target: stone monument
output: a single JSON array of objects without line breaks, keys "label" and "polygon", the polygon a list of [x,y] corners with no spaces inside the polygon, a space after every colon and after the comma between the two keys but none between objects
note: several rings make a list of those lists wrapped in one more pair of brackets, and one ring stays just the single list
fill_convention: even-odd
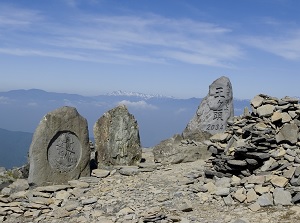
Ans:
[{"label": "stone monument", "polygon": [[62,184],[66,183],[70,180],[77,179],[82,176],[90,176],[90,167],[89,163],[90,159],[90,153],[88,129],[87,121],[79,114],[75,108],[65,106],[46,114],[40,122],[34,134],[32,142],[30,147],[29,154],[30,167],[29,172],[28,182],[37,186],[57,184]]},{"label": "stone monument", "polygon": [[187,138],[198,133],[209,134],[213,135],[217,133],[224,132],[227,124],[228,119],[234,115],[232,86],[230,80],[226,77],[223,76],[213,82],[209,87],[209,91],[208,95],[204,98],[199,106],[195,115],[192,119],[188,124],[183,133],[183,137]]},{"label": "stone monument", "polygon": [[102,117],[98,119],[94,126],[95,147],[97,152],[98,162],[99,165],[134,165],[141,160],[142,152],[139,133],[138,125],[133,115],[129,114],[127,107],[124,105],[120,105],[115,108],[105,113]]}]

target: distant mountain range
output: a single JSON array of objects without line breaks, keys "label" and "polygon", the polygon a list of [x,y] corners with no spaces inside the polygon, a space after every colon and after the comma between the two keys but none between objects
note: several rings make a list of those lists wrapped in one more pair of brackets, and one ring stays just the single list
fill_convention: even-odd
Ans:
[{"label": "distant mountain range", "polygon": [[[176,133],[181,133],[184,129],[189,121],[194,115],[202,99],[200,98],[179,99],[161,95],[152,95],[134,92],[115,91],[104,95],[92,96],[84,96],[76,94],[72,94],[49,92],[37,89],[29,90],[14,90],[6,92],[0,92],[0,128],[8,130],[11,134],[10,139],[5,144],[0,141],[0,166],[11,167],[15,165],[21,165],[10,160],[7,164],[2,157],[14,156],[19,153],[23,158],[27,156],[28,149],[31,142],[32,134],[35,130],[43,116],[49,112],[61,106],[72,106],[77,108],[78,112],[88,120],[89,125],[90,137],[93,138],[93,125],[104,113],[121,103],[127,105],[130,113],[134,115],[139,125],[141,139],[143,147],[151,147],[157,144],[162,140],[170,137]],[[234,99],[235,116],[242,114],[244,107],[249,106],[250,100],[244,100]],[[21,135],[10,131],[20,131],[25,132],[28,137],[27,141],[22,142],[9,146],[8,142],[13,143]],[[0,136],[4,133],[0,130]],[[27,161],[24,158],[22,162]]]}]

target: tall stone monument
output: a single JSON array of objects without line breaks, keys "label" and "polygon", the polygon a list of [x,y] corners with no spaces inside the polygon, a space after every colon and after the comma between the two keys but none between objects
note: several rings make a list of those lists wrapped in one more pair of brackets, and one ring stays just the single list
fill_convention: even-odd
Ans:
[{"label": "tall stone monument", "polygon": [[223,132],[226,127],[228,119],[234,115],[232,86],[228,77],[222,76],[213,82],[209,87],[209,91],[208,95],[204,98],[199,106],[195,115],[192,119],[188,124],[183,133],[183,138],[188,138],[198,133],[203,133],[204,135],[208,133],[212,135],[218,133]]},{"label": "tall stone monument", "polygon": [[37,186],[60,184],[65,184],[70,180],[77,179],[82,176],[90,176],[90,153],[88,129],[87,120],[80,115],[75,108],[65,106],[48,113],[43,118],[40,122],[34,134],[32,142],[30,147],[29,154],[30,167],[29,172],[28,182]]},{"label": "tall stone monument", "polygon": [[101,117],[97,121],[94,126],[95,147],[97,152],[98,162],[99,165],[133,165],[140,161],[142,154],[139,132],[138,124],[133,115],[131,115],[125,105],[120,105],[115,108],[107,112]]}]

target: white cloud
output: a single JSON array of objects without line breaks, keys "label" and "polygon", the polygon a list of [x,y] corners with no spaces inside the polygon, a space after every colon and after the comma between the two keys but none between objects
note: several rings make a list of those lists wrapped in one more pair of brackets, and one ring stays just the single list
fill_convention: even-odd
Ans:
[{"label": "white cloud", "polygon": [[103,107],[108,106],[108,103],[106,102],[93,102],[90,104],[96,107]]},{"label": "white cloud", "polygon": [[62,100],[64,101],[64,105],[67,106],[75,107],[74,103],[73,103],[69,100],[67,99]]},{"label": "white cloud", "polygon": [[176,114],[174,115],[178,115],[187,111],[187,109],[185,108],[180,108],[174,112]]},{"label": "white cloud", "polygon": [[31,103],[26,104],[31,107],[35,107],[38,106],[38,103],[34,102],[29,102]]},{"label": "white cloud", "polygon": [[[76,19],[65,16],[66,23],[62,23],[47,19],[44,13],[42,18],[39,12],[15,8],[10,8],[7,11],[7,18],[15,25],[20,23],[29,25],[30,32],[22,32],[22,34],[15,32],[8,32],[4,37],[0,36],[0,40],[7,42],[0,50],[0,54],[7,54],[19,56],[29,56],[52,57],[72,60],[89,61],[100,63],[131,63],[135,62],[152,63],[169,63],[180,62],[190,64],[198,64],[211,66],[224,67],[243,56],[241,49],[238,45],[226,40],[226,36],[233,31],[217,24],[198,21],[183,18],[179,19],[169,18],[153,14],[130,16],[124,16],[94,15],[79,13],[76,15]],[[73,0],[66,0],[66,3],[72,6],[76,6],[81,1]],[[0,17],[0,25],[10,23],[4,21],[4,17]],[[15,12],[21,12],[21,16],[17,17],[12,16],[8,16],[10,14],[19,14]]]},{"label": "white cloud", "polygon": [[0,96],[0,104],[9,104],[10,99],[8,97]]},{"label": "white cloud", "polygon": [[127,100],[123,100],[118,103],[119,105],[122,104],[126,105],[126,106],[139,109],[142,109],[155,110],[159,108],[153,105],[149,104],[143,100],[142,101],[132,102]]}]

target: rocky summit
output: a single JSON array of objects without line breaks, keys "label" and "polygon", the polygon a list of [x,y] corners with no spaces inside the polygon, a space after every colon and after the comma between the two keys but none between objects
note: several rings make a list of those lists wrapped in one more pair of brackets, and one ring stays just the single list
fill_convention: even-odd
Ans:
[{"label": "rocky summit", "polygon": [[[162,142],[155,148],[139,150],[140,158],[133,163],[117,163],[100,166],[95,164],[88,176],[82,176],[51,185],[42,185],[32,184],[26,178],[26,168],[11,172],[0,168],[0,221],[9,223],[22,222],[34,223],[41,222],[59,223],[68,222],[81,223],[85,222],[118,223],[170,223],[174,222],[189,223],[255,223],[259,222],[272,223],[288,222],[293,223],[300,222],[300,115],[299,99],[287,97],[281,99],[261,94],[254,97],[251,101],[252,113],[246,108],[243,115],[227,119],[226,130],[212,135],[209,140],[205,140],[208,135],[195,132],[190,136],[197,136],[197,141],[180,134]],[[122,122],[127,115],[126,108],[121,106],[112,111],[125,110],[121,117],[113,112],[104,114],[109,118],[99,122],[105,136],[109,136],[104,142],[116,139],[115,144],[124,138],[128,140],[127,133],[135,129],[137,125],[126,125],[136,121]],[[77,145],[71,134],[81,138],[76,129],[63,127],[58,134],[53,132],[42,157],[51,156],[51,147],[54,142],[53,152],[68,149],[72,154],[78,150],[72,147]],[[91,161],[97,161],[97,152],[90,141],[89,146],[92,151]],[[62,165],[60,171],[65,171],[69,165]],[[54,156],[59,160],[61,152]],[[52,165],[52,169],[60,166]]]},{"label": "rocky summit", "polygon": [[[251,201],[256,198],[254,189],[265,195],[259,200],[266,205],[270,200],[269,194],[265,187],[253,188],[246,194],[238,187],[241,183],[236,177],[230,178],[218,178],[210,179],[205,176],[205,160],[199,160],[192,162],[169,165],[163,165],[153,162],[153,155],[151,149],[144,149],[143,154],[143,161],[137,167],[127,166],[120,166],[105,170],[94,170],[93,177],[83,177],[78,180],[72,180],[64,185],[56,185],[31,188],[26,180],[22,179],[17,180],[12,184],[2,189],[0,197],[0,221],[9,223],[22,222],[45,222],[58,223],[69,222],[134,223],[169,223],[173,222],[190,223],[196,222],[207,223],[228,222],[232,223],[269,222],[300,222],[300,207],[279,205],[260,209],[254,205],[249,206],[239,202],[245,200]],[[281,188],[275,188],[273,192],[277,194],[275,199],[282,202],[283,197]],[[236,186],[235,196],[228,196]]]}]

